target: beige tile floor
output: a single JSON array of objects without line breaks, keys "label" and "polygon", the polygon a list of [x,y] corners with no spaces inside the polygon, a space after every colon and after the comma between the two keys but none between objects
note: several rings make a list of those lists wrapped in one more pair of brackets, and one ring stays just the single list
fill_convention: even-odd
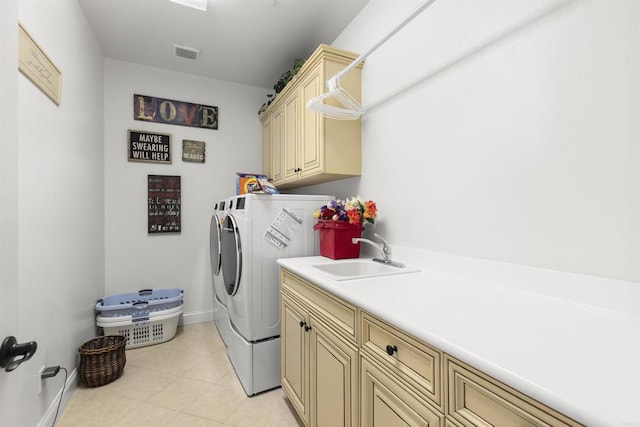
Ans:
[{"label": "beige tile floor", "polygon": [[172,340],[165,343],[128,350],[124,373],[118,380],[100,387],[89,388],[82,385],[78,386],[56,425],[62,427],[125,426],[198,426],[219,427],[225,426],[248,427],[299,427],[303,425],[297,418],[280,388],[249,398],[244,392],[227,356],[225,347],[212,322],[181,326]]}]

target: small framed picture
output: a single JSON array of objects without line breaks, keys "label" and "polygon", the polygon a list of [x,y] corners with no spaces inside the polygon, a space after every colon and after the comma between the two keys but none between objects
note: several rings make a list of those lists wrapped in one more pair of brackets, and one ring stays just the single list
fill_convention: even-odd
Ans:
[{"label": "small framed picture", "polygon": [[183,140],[182,143],[182,152],[183,150],[182,159],[185,162],[200,163],[205,163],[205,142],[199,141],[187,140]]},{"label": "small framed picture", "polygon": [[156,133],[134,130],[128,130],[128,160],[138,162],[166,163],[169,164],[172,162],[171,157],[171,134]]}]

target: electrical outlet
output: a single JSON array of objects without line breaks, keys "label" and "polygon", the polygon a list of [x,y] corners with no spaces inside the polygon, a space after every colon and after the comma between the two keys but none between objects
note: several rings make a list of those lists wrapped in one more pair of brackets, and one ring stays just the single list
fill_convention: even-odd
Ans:
[{"label": "electrical outlet", "polygon": [[42,384],[44,380],[42,378],[42,374],[46,368],[46,365],[44,365],[39,369],[38,374],[37,382],[38,386],[38,393],[36,394],[40,395],[42,392]]}]

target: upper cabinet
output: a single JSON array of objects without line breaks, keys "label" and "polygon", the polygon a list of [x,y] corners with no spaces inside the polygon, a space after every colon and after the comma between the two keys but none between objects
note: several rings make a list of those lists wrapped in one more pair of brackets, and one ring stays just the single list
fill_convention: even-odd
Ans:
[{"label": "upper cabinet", "polygon": [[[321,44],[308,59],[298,73],[288,84],[260,117],[263,128],[263,164],[264,172],[279,189],[288,189],[361,175],[361,120],[338,120],[326,118],[305,108],[309,100],[325,92],[325,82],[356,59],[358,55]],[[361,66],[357,66],[341,80],[341,86],[360,102],[361,94]],[[336,101],[326,100],[328,102],[339,105]]]}]

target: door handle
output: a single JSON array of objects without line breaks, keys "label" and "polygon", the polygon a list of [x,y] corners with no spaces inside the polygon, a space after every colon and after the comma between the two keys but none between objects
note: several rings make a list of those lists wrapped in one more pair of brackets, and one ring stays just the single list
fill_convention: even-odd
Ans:
[{"label": "door handle", "polygon": [[5,338],[0,348],[0,368],[5,368],[5,372],[10,372],[16,369],[21,363],[30,359],[35,354],[37,347],[37,343],[33,341],[18,344],[16,338],[11,336]]}]

